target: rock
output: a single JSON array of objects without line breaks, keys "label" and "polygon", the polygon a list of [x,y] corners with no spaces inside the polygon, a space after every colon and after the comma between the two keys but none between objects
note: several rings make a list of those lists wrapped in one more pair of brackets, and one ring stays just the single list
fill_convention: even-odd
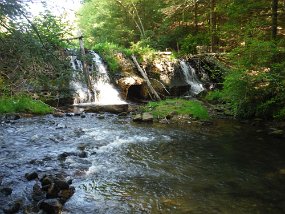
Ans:
[{"label": "rock", "polygon": [[63,129],[68,127],[64,124],[59,123],[58,125],[57,123],[56,129]]},{"label": "rock", "polygon": [[4,187],[0,189],[0,191],[3,195],[7,196],[11,195],[13,190],[11,190],[13,189],[8,187]]},{"label": "rock", "polygon": [[38,178],[38,174],[35,172],[31,172],[33,173],[27,173],[25,174],[25,178],[29,181],[33,180]]},{"label": "rock", "polygon": [[284,135],[284,131],[282,130],[276,129],[272,128],[274,129],[270,129],[273,131],[269,132],[269,135],[276,137],[283,137]]},{"label": "rock", "polygon": [[37,202],[42,200],[46,198],[46,193],[42,190],[41,186],[37,183],[33,186],[32,197],[32,199]]},{"label": "rock", "polygon": [[160,120],[159,119],[159,123],[164,124],[169,124],[169,120],[165,118]]},{"label": "rock", "polygon": [[78,156],[80,155],[74,152],[65,152],[59,155],[58,156],[58,160],[63,161],[65,161],[67,157],[72,156]]},{"label": "rock", "polygon": [[96,116],[98,117],[96,118],[101,119],[105,119],[105,115],[103,114],[101,114]]},{"label": "rock", "polygon": [[41,180],[41,183],[43,187],[45,186],[49,186],[53,183],[53,179],[50,177],[45,175]]},{"label": "rock", "polygon": [[5,207],[3,209],[4,213],[7,214],[12,214],[17,213],[20,209],[22,205],[22,201],[21,200],[17,200],[17,201],[10,203]]},{"label": "rock", "polygon": [[142,120],[142,115],[141,114],[137,114],[133,116],[132,120],[135,122],[141,122]]},{"label": "rock", "polygon": [[72,179],[70,179],[66,182],[70,185],[72,184]]},{"label": "rock", "polygon": [[83,158],[87,158],[88,156],[87,152],[83,151],[79,153],[78,156],[78,157]]},{"label": "rock", "polygon": [[33,142],[37,141],[39,138],[39,136],[37,135],[33,135],[30,140]]},{"label": "rock", "polygon": [[148,112],[144,112],[142,115],[142,121],[145,122],[153,122],[153,118],[154,119],[152,114]]},{"label": "rock", "polygon": [[76,111],[78,112],[74,112],[74,116],[82,116],[81,113],[82,112]]},{"label": "rock", "polygon": [[57,198],[58,196],[58,194],[60,191],[59,187],[54,183],[53,183],[49,186],[46,196],[46,198],[50,199],[53,198]]},{"label": "rock", "polygon": [[85,114],[81,114],[81,118],[86,118],[86,115]]},{"label": "rock", "polygon": [[50,214],[60,214],[62,210],[62,206],[63,207],[61,203],[60,203],[58,199],[47,199],[40,201],[38,204],[39,209],[41,209],[47,213]]},{"label": "rock", "polygon": [[284,169],[280,169],[279,172],[280,175],[285,175],[285,167]]},{"label": "rock", "polygon": [[69,189],[69,185],[66,181],[56,178],[55,177],[54,182],[55,185],[58,189],[63,190]]},{"label": "rock", "polygon": [[53,115],[55,117],[59,117],[60,118],[65,116],[65,114],[61,112],[54,112]]},{"label": "rock", "polygon": [[63,204],[71,197],[72,197],[72,196],[75,192],[75,188],[73,187],[69,187],[71,188],[60,191],[59,196],[58,194],[60,202]]},{"label": "rock", "polygon": [[65,115],[68,117],[72,117],[76,114],[72,113],[66,113]]},{"label": "rock", "polygon": [[5,119],[9,121],[10,120],[17,120],[21,118],[19,114],[7,114],[6,116],[5,114]]}]

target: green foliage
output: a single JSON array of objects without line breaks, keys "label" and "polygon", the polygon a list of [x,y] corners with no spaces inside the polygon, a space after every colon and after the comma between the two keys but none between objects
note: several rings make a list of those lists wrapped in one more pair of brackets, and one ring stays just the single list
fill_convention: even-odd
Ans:
[{"label": "green foliage", "polygon": [[201,34],[193,35],[189,34],[186,38],[182,39],[180,43],[181,47],[181,52],[185,54],[190,53],[196,53],[196,47],[199,46],[209,46],[210,42],[210,37],[209,35],[204,33],[205,34],[199,33]]},{"label": "green foliage", "polygon": [[14,22],[10,19],[7,23],[0,22],[0,30],[2,24],[6,30],[0,32],[0,39],[1,43],[0,50],[0,78],[2,82],[0,89],[0,95],[16,93],[20,91],[30,91],[28,90],[39,91],[46,90],[54,92],[54,94],[64,92],[69,86],[69,82],[71,71],[68,60],[66,58],[64,51],[66,44],[62,40],[64,35],[68,35],[69,29],[66,24],[61,21],[60,17],[55,17],[48,12],[39,16],[32,21],[28,19],[26,14],[21,10],[20,14],[25,21],[21,22],[20,21]]},{"label": "green foliage", "polygon": [[139,61],[152,61],[155,57],[155,55],[156,51],[149,46],[145,40],[143,40],[141,41],[136,43],[132,43],[130,49],[131,52],[136,55],[139,56]]},{"label": "green foliage", "polygon": [[199,119],[208,119],[209,117],[207,109],[199,102],[197,101],[188,100],[180,99],[167,99],[157,102],[149,102],[143,109],[143,111],[150,112],[152,112],[155,117],[160,118],[164,118],[174,112],[175,112],[180,115],[186,115]]},{"label": "green foliage", "polygon": [[100,54],[104,59],[106,61],[110,71],[113,73],[118,72],[118,71],[120,68],[120,66],[118,60],[116,56],[118,53],[122,53],[128,56],[132,55],[131,54],[131,51],[125,48],[120,47],[120,46],[113,43],[106,42],[104,43],[99,43],[94,46],[93,47],[92,49]]},{"label": "green foliage", "polygon": [[282,108],[278,111],[274,113],[273,118],[274,116],[274,119],[280,120],[284,120],[285,118],[285,108],[284,107]]},{"label": "green foliage", "polygon": [[52,113],[53,109],[44,103],[40,101],[34,100],[30,97],[23,95],[19,96],[9,97],[0,97],[0,113],[26,113],[41,114],[45,114]]},{"label": "green foliage", "polygon": [[243,48],[239,48],[240,53],[234,59],[235,68],[225,76],[224,87],[222,93],[223,100],[229,101],[231,105],[236,117],[243,118],[257,117],[268,118],[272,118],[273,115],[277,114],[284,105],[285,91],[284,72],[284,59],[279,58],[283,63],[274,63],[274,59],[276,54],[276,48],[269,42],[258,41],[259,43],[253,40],[253,44],[257,46],[251,45]]},{"label": "green foliage", "polygon": [[207,96],[206,94],[206,100],[208,100],[215,103],[220,103],[224,101],[223,98],[223,92],[219,90],[217,90],[213,91],[208,92]]},{"label": "green foliage", "polygon": [[[46,13],[42,13],[38,16],[34,18],[32,23],[37,32],[33,32],[35,37],[41,37],[39,38],[38,38],[42,44],[46,49],[51,49],[51,51],[54,51],[54,49],[59,48],[67,48],[68,46],[65,40],[62,39],[69,37],[73,37],[71,33],[73,29],[71,25],[67,21],[63,21],[65,17],[58,17],[50,13],[52,12],[48,11],[44,12]],[[35,34],[38,32],[38,35]]]},{"label": "green foliage", "polygon": [[89,38],[86,43],[87,47],[92,47],[96,43],[102,43],[109,42],[127,46],[135,37],[135,33],[133,29],[133,25],[124,9],[119,5],[117,1],[109,0],[92,0],[85,3],[79,12],[80,16],[79,25],[82,30],[84,35]]},{"label": "green foliage", "polygon": [[266,66],[270,66],[274,55],[276,55],[277,51],[275,43],[272,41],[265,41],[261,39],[255,38],[246,38],[244,42],[244,46],[236,47],[238,48],[233,49],[230,56],[231,56],[231,60],[236,67],[241,68],[254,68],[254,66],[260,66],[258,67]]}]

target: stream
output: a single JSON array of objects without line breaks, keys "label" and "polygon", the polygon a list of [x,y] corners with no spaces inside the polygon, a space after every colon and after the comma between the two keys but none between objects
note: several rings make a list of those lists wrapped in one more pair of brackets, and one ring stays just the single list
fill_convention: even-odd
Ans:
[{"label": "stream", "polygon": [[50,115],[41,117],[23,118],[7,123],[0,124],[0,170],[1,186],[11,187],[13,191],[11,195],[6,197],[0,195],[0,207],[7,200],[19,198],[23,201],[24,205],[31,203],[30,194],[35,181],[26,181],[24,174],[36,171],[41,175],[58,173],[73,181],[72,185],[76,189],[75,193],[64,206],[62,213],[69,214],[98,213],[109,214],[128,213],[189,213],[193,214],[216,213],[285,213],[285,175],[279,171],[285,168],[285,147],[284,140],[268,136],[258,127],[232,121],[218,120],[211,124],[198,125],[188,124],[184,126],[156,124],[134,124],[128,116],[124,117],[106,113],[104,114],[86,114],[86,118],[76,117],[69,117],[57,118]]}]

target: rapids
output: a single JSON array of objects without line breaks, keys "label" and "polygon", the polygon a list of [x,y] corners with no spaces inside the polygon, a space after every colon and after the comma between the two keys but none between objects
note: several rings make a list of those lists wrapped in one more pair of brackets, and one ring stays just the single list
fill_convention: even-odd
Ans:
[{"label": "rapids", "polygon": [[[1,149],[0,158],[1,163],[0,172],[1,184],[0,189],[5,186],[13,189],[12,195],[5,197],[0,194],[0,207],[8,200],[19,198],[23,201],[24,205],[31,203],[30,194],[34,181],[25,181],[24,174],[35,171],[41,174],[58,173],[63,174],[68,179],[73,179],[73,185],[76,189],[75,193],[64,206],[63,214],[104,213],[207,213],[285,213],[285,176],[280,173],[280,169],[285,168],[285,146],[281,139],[275,139],[263,134],[255,127],[230,121],[216,121],[211,125],[195,125],[191,124],[181,127],[176,125],[148,124],[133,124],[130,119],[111,114],[98,115],[94,114],[86,114],[86,118],[76,117],[56,118],[52,116],[25,118],[0,125],[0,145]],[[85,152],[87,156],[70,155],[62,159],[62,154],[77,154]]]}]

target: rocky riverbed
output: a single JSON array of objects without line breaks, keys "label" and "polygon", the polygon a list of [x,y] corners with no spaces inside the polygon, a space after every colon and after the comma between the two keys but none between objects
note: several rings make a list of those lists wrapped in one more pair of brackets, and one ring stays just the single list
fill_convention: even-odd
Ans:
[{"label": "rocky riverbed", "polygon": [[200,121],[180,124],[176,123],[135,123],[130,114],[117,115],[108,113],[75,113],[52,115],[37,117],[7,116],[3,118],[0,127],[1,164],[0,171],[0,213],[60,213],[155,213],[231,213],[233,209],[238,213],[281,213],[285,212],[284,201],[284,171],[285,167],[283,135],[271,133],[284,127],[280,124],[269,124],[260,120],[240,122],[229,120]]}]

